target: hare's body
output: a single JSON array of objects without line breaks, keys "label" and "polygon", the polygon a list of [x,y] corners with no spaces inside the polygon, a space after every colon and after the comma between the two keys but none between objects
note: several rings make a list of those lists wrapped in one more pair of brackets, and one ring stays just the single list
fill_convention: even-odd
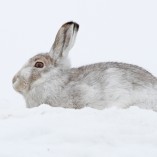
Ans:
[{"label": "hare's body", "polygon": [[29,91],[25,97],[27,103],[27,107],[33,107],[37,106],[41,104],[48,104],[54,107],[75,108],[91,107],[98,109],[103,109],[107,107],[116,106],[120,108],[126,108],[133,105],[137,105],[142,108],[147,108],[156,109],[157,99],[157,79],[151,74],[145,70],[139,67],[127,64],[121,63],[117,63],[110,62],[106,63],[101,63],[85,66],[79,68],[65,69],[58,69],[57,73],[52,70],[50,76],[44,80],[37,80],[43,82],[39,85],[35,86]]},{"label": "hare's body", "polygon": [[21,93],[24,97],[26,101],[27,107],[35,107],[41,104],[48,104],[55,107],[73,108],[77,108],[90,107],[98,109],[102,109],[107,107],[116,106],[120,108],[126,108],[133,105],[138,106],[142,108],[149,108],[157,111],[157,80],[152,74],[145,70],[137,66],[128,64],[120,63],[109,62],[105,63],[99,63],[91,65],[84,66],[77,68],[70,68],[69,63],[67,57],[69,51],[73,46],[78,29],[78,24],[72,22],[68,22],[62,26],[58,32],[54,43],[49,53],[39,54],[30,59],[20,71],[15,76],[13,80],[13,86],[15,90]]}]

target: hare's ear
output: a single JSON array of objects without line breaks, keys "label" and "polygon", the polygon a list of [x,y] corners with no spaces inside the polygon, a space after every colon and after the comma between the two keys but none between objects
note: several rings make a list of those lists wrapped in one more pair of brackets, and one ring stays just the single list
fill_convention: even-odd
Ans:
[{"label": "hare's ear", "polygon": [[53,45],[52,46],[52,47],[49,53],[50,53],[50,56],[56,61],[58,61],[67,57],[69,50],[73,47],[75,40],[79,27],[79,25],[77,23],[73,22],[68,22],[63,25],[62,25],[57,34]]}]

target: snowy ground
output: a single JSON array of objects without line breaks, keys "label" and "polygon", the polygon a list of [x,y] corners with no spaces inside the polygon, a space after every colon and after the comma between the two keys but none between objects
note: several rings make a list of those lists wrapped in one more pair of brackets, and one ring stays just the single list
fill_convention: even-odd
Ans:
[{"label": "snowy ground", "polygon": [[87,108],[80,110],[57,108],[53,108],[46,105],[43,105],[37,108],[29,109],[16,107],[8,109],[6,106],[1,106],[0,113],[0,157],[53,157],[99,157],[138,157],[157,157],[157,113],[149,110],[143,110],[132,106],[130,109],[117,109],[113,108],[99,111],[91,108]]}]

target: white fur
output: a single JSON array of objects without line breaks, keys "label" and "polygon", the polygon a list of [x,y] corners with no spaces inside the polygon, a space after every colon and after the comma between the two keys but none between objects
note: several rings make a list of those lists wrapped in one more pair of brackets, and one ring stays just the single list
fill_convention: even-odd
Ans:
[{"label": "white fur", "polygon": [[[111,62],[94,64],[77,68],[70,68],[70,63],[68,59],[68,54],[69,50],[73,47],[76,36],[78,29],[78,24],[72,22],[68,22],[61,27],[57,34],[56,39],[49,53],[43,54],[39,54],[30,59],[30,60],[16,75],[13,80],[13,85],[14,89],[21,93],[24,97],[26,101],[27,107],[35,107],[41,104],[48,104],[54,107],[75,108],[91,107],[98,109],[103,109],[109,107],[116,106],[120,108],[127,108],[134,105],[138,106],[142,108],[157,110],[157,79],[150,73],[144,69],[137,66],[123,63],[117,63]],[[33,67],[37,61],[39,57],[40,61],[44,63],[44,67],[42,68]]]}]

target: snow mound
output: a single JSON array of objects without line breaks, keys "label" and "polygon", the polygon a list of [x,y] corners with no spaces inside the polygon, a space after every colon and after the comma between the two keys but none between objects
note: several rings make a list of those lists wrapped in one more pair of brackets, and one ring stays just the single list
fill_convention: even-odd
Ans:
[{"label": "snow mound", "polygon": [[118,109],[114,108],[102,110],[97,110],[89,108],[85,108],[80,110],[71,109],[55,108],[45,105],[31,109],[12,107],[11,108],[0,106],[0,157],[76,157],[127,157],[157,157],[157,113],[149,110],[144,110],[134,107],[127,109]]}]

